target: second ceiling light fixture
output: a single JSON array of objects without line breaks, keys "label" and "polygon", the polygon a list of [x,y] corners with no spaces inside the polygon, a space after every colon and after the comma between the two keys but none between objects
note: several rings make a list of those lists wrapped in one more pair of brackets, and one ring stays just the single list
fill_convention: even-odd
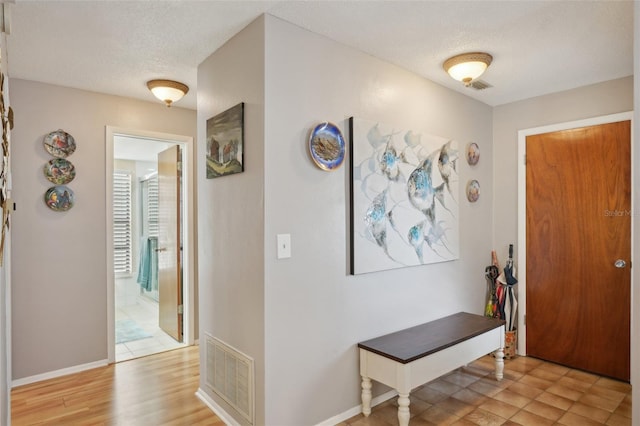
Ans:
[{"label": "second ceiling light fixture", "polygon": [[443,63],[443,67],[450,76],[456,80],[460,81],[467,87],[471,85],[472,81],[481,76],[492,62],[493,58],[490,54],[482,52],[473,52],[457,55],[448,59]]}]

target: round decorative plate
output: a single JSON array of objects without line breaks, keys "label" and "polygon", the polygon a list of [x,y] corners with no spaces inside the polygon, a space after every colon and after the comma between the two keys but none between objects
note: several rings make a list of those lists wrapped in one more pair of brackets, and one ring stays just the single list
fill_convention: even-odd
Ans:
[{"label": "round decorative plate", "polygon": [[66,186],[62,185],[58,185],[48,189],[44,196],[44,200],[48,207],[55,211],[66,211],[73,207],[74,203],[74,194],[72,190]]},{"label": "round decorative plate", "polygon": [[480,185],[478,181],[476,180],[471,180],[467,183],[466,192],[467,198],[469,202],[475,202],[479,199],[480,193]]},{"label": "round decorative plate", "polygon": [[475,143],[470,143],[467,148],[467,161],[469,165],[475,165],[478,163],[480,156],[480,150],[477,144]]},{"label": "round decorative plate", "polygon": [[76,148],[75,140],[74,140],[73,136],[60,129],[59,130],[51,132],[44,137],[44,146],[48,153],[57,158],[65,158],[73,153]]},{"label": "round decorative plate", "polygon": [[345,156],[345,142],[342,134],[340,130],[334,123],[324,122],[315,127],[311,132],[309,139],[309,150],[311,157],[317,166],[323,170],[328,171],[334,170],[340,166],[344,160]]},{"label": "round decorative plate", "polygon": [[44,176],[51,182],[58,185],[70,183],[74,179],[76,174],[74,165],[68,160],[61,158],[54,158],[44,165]]}]

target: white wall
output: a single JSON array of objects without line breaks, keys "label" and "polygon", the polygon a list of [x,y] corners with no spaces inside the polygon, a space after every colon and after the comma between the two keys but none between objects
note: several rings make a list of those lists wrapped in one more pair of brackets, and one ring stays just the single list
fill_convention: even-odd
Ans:
[{"label": "white wall", "polygon": [[[264,353],[264,193],[265,170],[264,159],[264,20],[259,18],[225,44],[198,67],[198,137],[197,156],[199,163],[197,174],[198,185],[200,325],[201,360],[205,360],[205,333],[218,338],[255,359],[256,381],[256,425],[265,424]],[[206,120],[240,103],[245,102],[244,173],[206,180]],[[229,413],[234,411],[205,386],[206,373],[205,362],[201,362],[201,390]]]},{"label": "white wall", "polygon": [[518,131],[525,129],[566,122],[633,110],[633,76],[610,81],[494,107],[493,129],[494,137],[494,184],[493,219],[495,227],[494,246],[501,248],[513,242],[517,248],[517,163]]},{"label": "white wall", "polygon": [[[141,101],[11,78],[11,97],[16,120],[12,138],[13,195],[17,208],[12,217],[13,240],[12,245],[12,326],[13,380],[19,379],[107,359],[107,280],[106,247],[105,126],[109,125],[121,128],[195,136],[195,111],[173,107],[169,110],[160,103]],[[43,148],[42,142],[45,135],[59,127],[74,136],[77,146],[76,152],[68,158],[76,167],[76,179],[68,185],[75,191],[76,205],[68,212],[53,212],[44,204],[43,194],[50,186],[41,169],[51,157]]]}]

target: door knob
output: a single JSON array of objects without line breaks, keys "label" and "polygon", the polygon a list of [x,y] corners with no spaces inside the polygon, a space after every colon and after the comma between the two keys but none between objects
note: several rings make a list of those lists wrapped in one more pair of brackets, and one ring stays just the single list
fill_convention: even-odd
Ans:
[{"label": "door knob", "polygon": [[617,268],[625,268],[626,264],[625,260],[619,259],[615,261],[614,266]]},{"label": "door knob", "polygon": [[163,252],[167,250],[167,248],[159,248],[154,250],[157,252]]}]

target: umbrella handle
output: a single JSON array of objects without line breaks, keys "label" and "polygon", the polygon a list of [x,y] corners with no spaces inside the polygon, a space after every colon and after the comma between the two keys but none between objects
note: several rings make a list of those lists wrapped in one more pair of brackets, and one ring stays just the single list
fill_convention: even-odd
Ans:
[{"label": "umbrella handle", "polygon": [[512,258],[513,256],[513,244],[510,244],[509,247],[509,258]]}]

